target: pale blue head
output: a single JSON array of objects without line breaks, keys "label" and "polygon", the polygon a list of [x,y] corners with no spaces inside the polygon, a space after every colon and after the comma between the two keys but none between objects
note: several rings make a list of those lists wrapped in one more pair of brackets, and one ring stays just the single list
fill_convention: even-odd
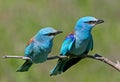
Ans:
[{"label": "pale blue head", "polygon": [[39,31],[35,36],[36,39],[39,40],[44,39],[42,40],[47,39],[53,40],[51,39],[55,38],[53,37],[60,33],[62,33],[62,31],[56,30],[51,27],[46,27],[40,30]]},{"label": "pale blue head", "polygon": [[79,30],[83,28],[89,30],[91,30],[95,25],[103,23],[104,21],[91,16],[85,16],[87,17],[83,17],[78,20],[75,27],[75,30]]}]

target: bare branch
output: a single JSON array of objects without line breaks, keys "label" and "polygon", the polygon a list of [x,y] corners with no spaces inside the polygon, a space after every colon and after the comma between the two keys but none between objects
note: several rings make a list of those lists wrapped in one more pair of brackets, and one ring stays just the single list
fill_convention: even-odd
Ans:
[{"label": "bare branch", "polygon": [[107,58],[104,57],[98,54],[94,54],[96,55],[91,56],[93,55],[87,55],[87,58],[90,58],[98,60],[103,62],[111,66],[120,72],[120,63],[117,59],[117,63],[113,62]]},{"label": "bare branch", "polygon": [[68,58],[68,56],[51,56],[46,59],[48,60],[59,59]]},{"label": "bare branch", "polygon": [[[118,61],[115,62],[117,63],[113,62],[107,58],[104,57],[98,54],[94,54],[96,55],[88,55],[81,57],[84,59],[85,58],[89,58],[93,59],[98,60],[107,64],[114,68],[120,72],[120,62]],[[23,56],[4,56],[2,57],[6,59],[7,58],[14,58],[26,60],[31,60],[31,58]],[[51,56],[46,59],[48,60],[58,59],[69,58],[69,56],[68,56]]]},{"label": "bare branch", "polygon": [[[31,60],[31,58],[23,56],[13,56],[8,55],[1,57],[5,59],[11,58],[20,59],[27,60]],[[68,58],[68,56],[51,56],[46,59],[49,60],[57,59],[60,58],[58,59],[64,58]]]},{"label": "bare branch", "polygon": [[6,59],[9,58],[21,59],[26,60],[31,60],[31,58],[23,56],[3,56],[2,58]]}]

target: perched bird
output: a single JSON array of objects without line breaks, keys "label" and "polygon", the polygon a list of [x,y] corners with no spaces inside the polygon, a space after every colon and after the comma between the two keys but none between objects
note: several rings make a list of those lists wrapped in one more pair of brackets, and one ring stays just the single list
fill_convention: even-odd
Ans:
[{"label": "perched bird", "polygon": [[95,17],[87,16],[88,17],[83,17],[78,20],[75,26],[74,32],[73,32],[66,37],[62,45],[60,53],[61,56],[68,56],[68,58],[60,59],[58,61],[54,68],[51,70],[50,75],[50,76],[60,74],[63,72],[64,72],[69,68],[75,64],[82,59],[82,56],[85,56],[89,51],[93,49],[93,40],[91,32],[92,29],[95,25],[100,24],[104,22],[103,20],[96,19]]},{"label": "perched bird", "polygon": [[51,27],[47,27],[42,29],[28,42],[28,44],[25,49],[25,56],[31,58],[31,60],[26,60],[24,64],[17,70],[17,72],[21,72],[28,71],[30,67],[31,67],[33,63],[37,63],[35,64],[45,62],[47,59],[48,54],[50,53],[52,48],[53,42],[53,40],[54,36],[60,33],[62,33],[62,31],[60,31],[56,30]]}]

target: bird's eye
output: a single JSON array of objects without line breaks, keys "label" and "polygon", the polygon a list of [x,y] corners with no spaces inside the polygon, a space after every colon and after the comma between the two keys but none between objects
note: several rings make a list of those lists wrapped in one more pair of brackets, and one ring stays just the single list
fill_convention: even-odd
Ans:
[{"label": "bird's eye", "polygon": [[84,22],[90,24],[95,24],[97,22],[95,21],[87,21],[89,22]]},{"label": "bird's eye", "polygon": [[49,33],[47,34],[44,35],[50,36],[55,34],[53,33]]}]

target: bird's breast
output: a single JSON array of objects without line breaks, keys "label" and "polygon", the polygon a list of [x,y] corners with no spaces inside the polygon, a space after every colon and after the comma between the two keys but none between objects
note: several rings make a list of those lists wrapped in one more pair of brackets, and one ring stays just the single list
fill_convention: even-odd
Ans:
[{"label": "bird's breast", "polygon": [[71,53],[77,55],[82,55],[85,51],[86,53],[87,48],[89,44],[90,38],[88,36],[87,38],[85,37],[81,38],[76,39],[76,41],[75,42],[71,49]]},{"label": "bird's breast", "polygon": [[34,45],[33,50],[32,61],[35,63],[41,63],[47,60],[47,57],[48,55],[51,51],[51,46],[49,45],[35,44]]}]

